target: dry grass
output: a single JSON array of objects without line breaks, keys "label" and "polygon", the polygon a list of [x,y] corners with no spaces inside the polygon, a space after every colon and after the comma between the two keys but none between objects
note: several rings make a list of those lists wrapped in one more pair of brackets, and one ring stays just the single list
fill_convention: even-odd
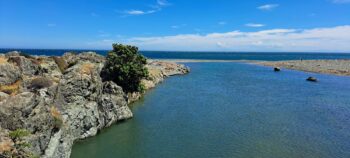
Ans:
[{"label": "dry grass", "polygon": [[55,62],[58,66],[61,72],[64,73],[65,71],[68,67],[68,65],[65,60],[61,57],[55,57],[57,56],[53,57],[53,58]]},{"label": "dry grass", "polygon": [[163,76],[163,74],[161,70],[160,69],[148,68],[148,71],[149,75],[148,79],[152,80],[157,78]]},{"label": "dry grass", "polygon": [[7,152],[11,152],[13,150],[14,146],[14,144],[12,140],[8,139],[1,141],[0,144],[0,154],[3,154]]},{"label": "dry grass", "polygon": [[61,114],[59,110],[56,108],[58,107],[52,106],[50,110],[50,112],[52,116],[54,119],[54,124],[55,128],[59,128],[61,127],[63,123],[63,119]]},{"label": "dry grass", "polygon": [[93,68],[94,70],[94,65],[90,63],[85,63],[87,64],[83,64],[81,67],[80,72],[82,74],[91,75],[92,73]]},{"label": "dry grass", "polygon": [[4,57],[0,57],[0,64],[8,63],[8,61],[7,63],[8,59]]},{"label": "dry grass", "polygon": [[0,86],[0,91],[8,94],[12,96],[16,95],[19,91],[20,86],[22,82],[23,81],[19,80],[14,83],[10,85],[4,85]]},{"label": "dry grass", "polygon": [[58,111],[57,107],[53,106],[50,108],[50,111],[51,115],[55,118],[61,118],[61,114],[59,110]]}]

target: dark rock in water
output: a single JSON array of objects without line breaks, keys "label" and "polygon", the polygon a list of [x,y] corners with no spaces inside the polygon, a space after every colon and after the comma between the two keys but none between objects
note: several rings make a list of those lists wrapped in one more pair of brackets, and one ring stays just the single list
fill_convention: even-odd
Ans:
[{"label": "dark rock in water", "polygon": [[276,72],[278,72],[282,70],[278,67],[275,67],[274,70]]},{"label": "dark rock in water", "polygon": [[317,82],[317,79],[313,77],[310,77],[306,79],[307,81],[316,82]]}]

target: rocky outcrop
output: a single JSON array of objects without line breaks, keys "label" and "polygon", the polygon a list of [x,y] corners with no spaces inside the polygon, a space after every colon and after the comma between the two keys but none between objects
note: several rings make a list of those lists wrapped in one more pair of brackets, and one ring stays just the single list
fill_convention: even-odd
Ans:
[{"label": "rocky outcrop", "polygon": [[[133,115],[127,104],[141,96],[141,94],[125,94],[120,86],[111,81],[103,82],[100,76],[100,73],[105,61],[104,57],[92,52],[78,54],[70,53],[66,53],[62,57],[68,65],[63,72],[52,57],[42,56],[24,56],[17,52],[13,52],[0,56],[0,156],[8,157],[10,155],[50,157],[69,157],[74,141],[96,135],[98,131],[119,121],[131,118]],[[147,66],[150,73],[150,77],[143,80],[147,89],[151,88],[168,76],[187,73],[188,69],[180,64],[152,61]],[[21,140],[14,136],[19,133],[18,129],[27,131],[30,135],[25,135]],[[41,84],[38,79],[43,78],[53,81],[49,84]],[[19,147],[18,144],[25,142],[29,144],[27,147]],[[32,83],[39,84],[33,87]]]}]

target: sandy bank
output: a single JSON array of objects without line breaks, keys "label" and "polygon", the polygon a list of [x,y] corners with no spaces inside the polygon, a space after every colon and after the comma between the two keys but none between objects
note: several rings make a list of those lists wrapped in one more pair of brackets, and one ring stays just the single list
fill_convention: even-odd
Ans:
[{"label": "sandy bank", "polygon": [[299,70],[309,72],[314,72],[318,73],[331,74],[343,76],[350,76],[350,60],[292,60],[288,61],[255,61],[251,63],[253,63],[261,65],[275,67],[279,67],[288,69]]},{"label": "sandy bank", "polygon": [[198,59],[149,59],[149,61],[161,61],[168,62],[183,63],[190,63],[205,62],[249,62],[249,60],[214,60]]}]

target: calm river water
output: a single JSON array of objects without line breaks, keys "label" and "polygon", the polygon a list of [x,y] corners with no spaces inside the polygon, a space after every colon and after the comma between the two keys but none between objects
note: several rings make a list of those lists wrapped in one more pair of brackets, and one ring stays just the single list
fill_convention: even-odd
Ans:
[{"label": "calm river water", "polygon": [[[115,125],[102,131],[96,136],[79,142],[74,145],[71,158],[110,158],[114,157],[127,158],[136,158],[199,157],[274,158],[350,158],[350,77],[344,77],[316,74],[287,70],[277,73],[273,72],[271,68],[241,63],[188,63],[192,73],[184,76],[177,76],[169,78],[145,95],[143,99],[131,105],[134,114],[134,118]],[[317,83],[306,82],[305,79],[311,75],[316,77],[321,81]]]}]

